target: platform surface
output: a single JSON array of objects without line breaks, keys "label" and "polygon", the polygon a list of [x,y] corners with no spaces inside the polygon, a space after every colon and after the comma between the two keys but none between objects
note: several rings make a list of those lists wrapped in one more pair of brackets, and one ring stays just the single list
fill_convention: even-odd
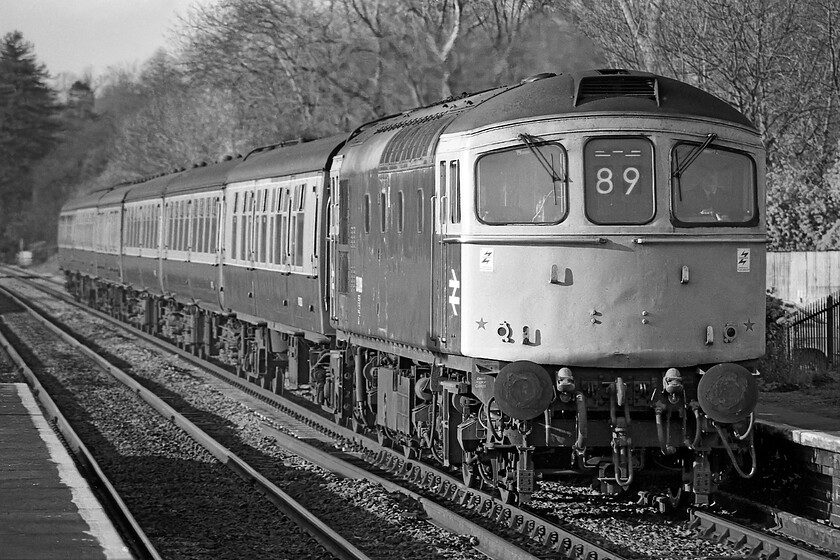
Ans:
[{"label": "platform surface", "polygon": [[764,425],[766,429],[799,444],[840,454],[840,420],[830,418],[814,413],[797,411],[773,404],[764,404],[759,401],[756,413],[757,420]]},{"label": "platform surface", "polygon": [[130,560],[132,556],[87,483],[77,469],[71,457],[49,425],[27,385],[20,383],[0,383],[0,560],[77,560],[100,559]]}]

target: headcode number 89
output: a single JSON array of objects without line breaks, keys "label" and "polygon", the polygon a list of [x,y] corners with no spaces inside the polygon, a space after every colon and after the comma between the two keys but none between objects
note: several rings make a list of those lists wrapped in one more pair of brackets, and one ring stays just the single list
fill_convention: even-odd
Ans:
[{"label": "headcode number 89", "polygon": [[[597,170],[596,191],[602,195],[607,195],[612,193],[614,189],[614,177],[613,170],[607,167],[602,167]],[[623,172],[623,180],[627,190],[623,191],[625,195],[630,195],[633,190],[639,181],[640,177],[640,172],[638,168],[634,167],[626,167]]]}]

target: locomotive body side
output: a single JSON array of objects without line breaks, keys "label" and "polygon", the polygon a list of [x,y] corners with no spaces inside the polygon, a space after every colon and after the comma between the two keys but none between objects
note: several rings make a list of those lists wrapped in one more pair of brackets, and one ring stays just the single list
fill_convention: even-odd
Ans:
[{"label": "locomotive body side", "polygon": [[334,174],[337,192],[333,199],[333,212],[339,224],[334,236],[334,254],[345,263],[336,269],[337,279],[332,287],[335,304],[335,325],[347,336],[353,336],[428,352],[435,350],[429,332],[432,309],[431,262],[434,249],[434,223],[436,212],[434,153],[441,130],[452,120],[453,115],[432,109],[413,114],[408,122],[396,124],[387,121],[377,130],[349,143],[340,153],[342,164]]}]

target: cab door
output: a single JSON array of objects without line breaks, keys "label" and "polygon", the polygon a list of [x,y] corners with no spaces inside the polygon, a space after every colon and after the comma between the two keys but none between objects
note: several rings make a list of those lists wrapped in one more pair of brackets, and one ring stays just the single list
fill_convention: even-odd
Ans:
[{"label": "cab door", "polygon": [[436,193],[432,201],[432,219],[434,226],[431,233],[432,257],[432,304],[431,337],[436,347],[441,350],[455,351],[460,345],[456,337],[460,329],[461,276],[460,269],[460,244],[455,236],[460,232],[461,212],[460,187],[460,163],[457,159],[445,160],[437,162]]}]

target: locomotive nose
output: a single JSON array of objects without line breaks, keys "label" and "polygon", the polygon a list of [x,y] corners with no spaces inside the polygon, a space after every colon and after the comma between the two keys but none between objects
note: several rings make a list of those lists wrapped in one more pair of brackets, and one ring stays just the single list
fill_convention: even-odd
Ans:
[{"label": "locomotive nose", "polygon": [[536,417],[544,412],[553,400],[552,376],[542,367],[529,361],[516,361],[503,367],[497,376],[494,388],[494,396],[499,408],[504,414],[519,420],[529,420]]},{"label": "locomotive nose", "polygon": [[707,416],[718,422],[727,423],[735,423],[745,419],[752,413],[756,406],[758,397],[758,391],[757,384],[751,373],[745,368],[739,365],[731,363],[723,363],[715,366],[708,370],[701,378],[697,389],[700,406]]}]

